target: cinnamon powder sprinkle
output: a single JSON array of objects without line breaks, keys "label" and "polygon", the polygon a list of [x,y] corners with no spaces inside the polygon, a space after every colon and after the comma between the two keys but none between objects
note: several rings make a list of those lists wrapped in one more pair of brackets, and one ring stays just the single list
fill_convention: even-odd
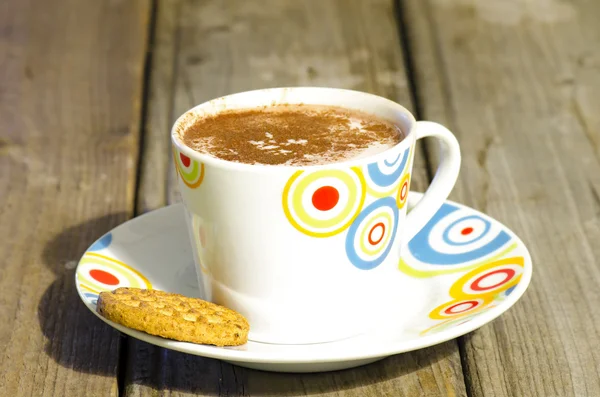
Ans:
[{"label": "cinnamon powder sprinkle", "polygon": [[362,155],[380,152],[394,146],[402,140],[403,134],[399,127],[389,122],[363,112],[330,106],[304,105],[274,105],[257,109],[230,110],[211,116],[197,117],[179,132],[180,136],[185,144],[195,150],[224,160],[252,164],[281,165],[312,165],[345,161]]}]

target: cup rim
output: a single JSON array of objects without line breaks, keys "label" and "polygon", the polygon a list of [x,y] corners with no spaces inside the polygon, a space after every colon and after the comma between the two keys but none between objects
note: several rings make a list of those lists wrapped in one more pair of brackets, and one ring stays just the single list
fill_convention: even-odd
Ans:
[{"label": "cup rim", "polygon": [[[343,168],[349,168],[379,161],[385,159],[389,153],[410,142],[414,142],[416,119],[410,111],[396,102],[381,96],[361,91],[337,88],[323,87],[300,86],[296,87],[279,87],[249,90],[226,95],[203,102],[185,111],[176,119],[171,128],[171,140],[178,150],[187,156],[206,165],[235,170],[255,172],[273,172],[307,170],[314,171],[322,169]],[[307,165],[244,163],[221,159],[212,155],[196,151],[185,144],[179,136],[177,127],[189,113],[202,108],[208,107],[219,101],[223,101],[232,97],[267,91],[282,92],[288,90],[301,91],[315,91],[316,95],[320,91],[335,92],[363,96],[365,100],[372,99],[382,102],[402,113],[409,121],[409,127],[403,139],[395,145],[380,152],[367,156],[343,161],[320,164]],[[342,105],[330,105],[345,108],[350,107]],[[313,105],[319,105],[318,101],[309,103]],[[253,107],[245,107],[245,109],[252,109]],[[262,104],[255,107],[263,106]]]}]

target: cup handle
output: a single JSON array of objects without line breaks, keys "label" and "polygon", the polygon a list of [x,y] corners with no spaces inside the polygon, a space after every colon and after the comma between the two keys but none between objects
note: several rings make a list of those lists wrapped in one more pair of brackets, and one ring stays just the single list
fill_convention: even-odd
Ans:
[{"label": "cup handle", "polygon": [[460,147],[453,133],[443,126],[437,123],[425,121],[420,121],[416,123],[416,140],[427,137],[432,137],[437,139],[440,144],[440,162],[435,175],[429,187],[423,196],[409,212],[406,219],[406,223],[404,241],[410,241],[427,223],[435,214],[446,200],[455,185],[459,172],[461,161]]}]

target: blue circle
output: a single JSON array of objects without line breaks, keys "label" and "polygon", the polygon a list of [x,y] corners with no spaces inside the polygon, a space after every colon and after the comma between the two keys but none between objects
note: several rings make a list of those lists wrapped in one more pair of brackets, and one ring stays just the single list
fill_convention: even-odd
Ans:
[{"label": "blue circle", "polygon": [[[455,221],[448,226],[444,232],[442,237],[444,242],[450,245],[456,246],[460,246],[470,244],[479,240],[487,234],[491,227],[491,223],[487,220],[477,215],[469,215],[471,216],[466,216],[459,219]],[[449,239],[449,233],[453,226],[460,222],[469,219],[477,219],[483,221],[485,224],[485,230],[477,237],[471,240],[466,241],[462,242],[456,242]]]},{"label": "blue circle", "polygon": [[88,250],[89,251],[99,251],[106,248],[111,244],[112,240],[112,234],[109,232],[95,242]]},{"label": "blue circle", "polygon": [[461,211],[473,213],[473,210],[468,210],[446,202],[421,230],[416,234],[408,244],[409,249],[412,255],[418,260],[424,263],[438,265],[445,265],[449,266],[462,265],[466,262],[479,259],[491,254],[507,244],[512,239],[505,230],[500,230],[496,236],[490,241],[483,245],[463,252],[452,253],[442,252],[438,251],[435,247],[430,244],[430,235],[435,226],[443,219],[447,216],[457,211]]},{"label": "blue circle", "polygon": [[402,156],[402,160],[399,162],[400,154],[398,156],[391,164],[388,161],[384,160],[384,164],[391,166],[399,163],[397,168],[390,174],[383,173],[379,167],[377,163],[368,164],[367,168],[367,172],[371,180],[378,186],[383,187],[387,187],[391,186],[399,180],[406,165],[408,158],[410,148],[405,150]]},{"label": "blue circle", "polygon": [[[362,210],[350,227],[347,233],[345,247],[348,258],[352,264],[359,269],[364,270],[369,270],[373,269],[382,263],[388,255],[393,245],[398,225],[398,210],[395,198],[391,197],[385,197],[377,200]],[[394,220],[391,235],[386,248],[380,255],[372,260],[365,260],[360,257],[356,251],[354,244],[355,237],[361,223],[374,211],[383,207],[387,207],[391,208],[394,215]]]}]

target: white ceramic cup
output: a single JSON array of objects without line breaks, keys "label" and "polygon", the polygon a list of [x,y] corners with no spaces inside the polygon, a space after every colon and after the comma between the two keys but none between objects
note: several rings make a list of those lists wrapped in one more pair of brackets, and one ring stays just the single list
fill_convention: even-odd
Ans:
[{"label": "white ceramic cup", "polygon": [[[269,343],[299,344],[320,343],[349,337],[402,320],[417,303],[402,301],[413,284],[398,270],[401,248],[421,229],[440,207],[451,191],[458,176],[461,161],[459,145],[451,132],[439,124],[416,121],[409,111],[393,101],[367,93],[329,88],[297,87],[258,90],[240,93],[212,100],[189,110],[176,121],[172,131],[173,153],[188,223],[203,298],[241,312],[250,321],[250,340]],[[255,165],[227,161],[194,151],[183,143],[179,135],[194,118],[231,109],[246,109],[275,104],[300,104],[330,105],[360,110],[393,122],[407,135],[398,145],[374,155],[344,162],[311,166]],[[434,179],[424,196],[407,215],[407,201],[416,140],[425,137],[437,138],[441,148],[441,160]],[[338,191],[326,208],[315,203],[315,197],[334,191]]]}]

